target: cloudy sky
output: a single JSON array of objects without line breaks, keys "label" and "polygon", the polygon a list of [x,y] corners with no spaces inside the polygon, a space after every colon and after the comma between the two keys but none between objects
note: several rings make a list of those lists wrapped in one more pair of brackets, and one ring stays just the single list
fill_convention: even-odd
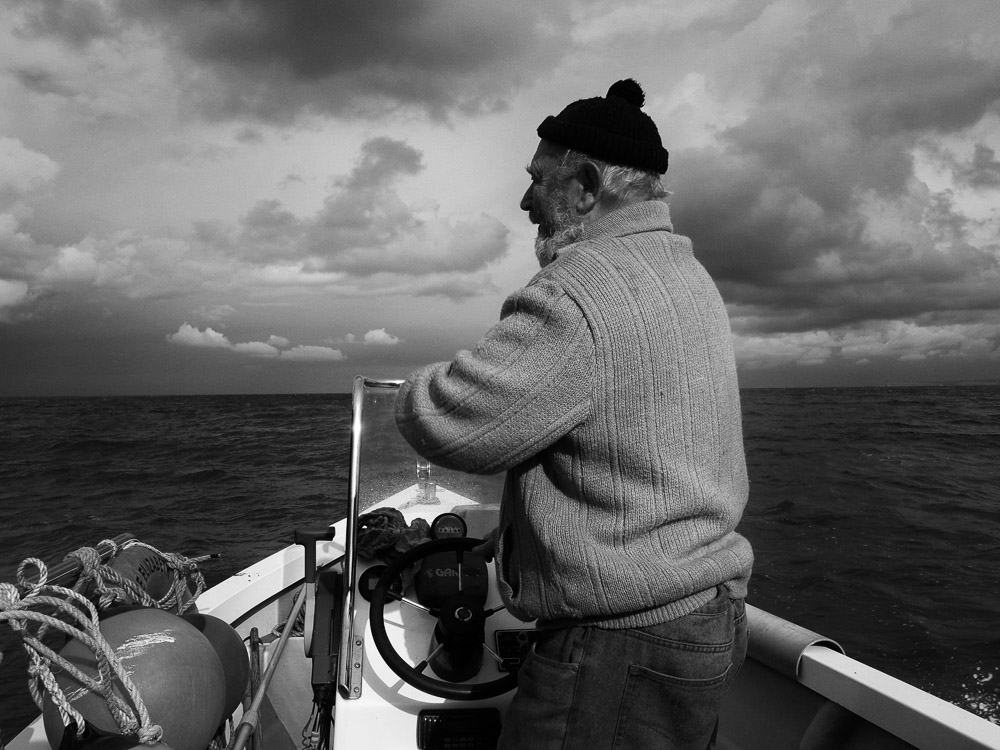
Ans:
[{"label": "cloudy sky", "polygon": [[578,98],[601,95],[618,78],[638,79],[671,156],[667,176],[676,231],[689,236],[728,304],[743,386],[856,385],[998,379],[1000,372],[1000,35],[995,1],[746,0],[445,2],[402,0],[357,3],[271,0],[73,0],[0,0],[0,395],[346,392],[355,373],[391,378],[472,345],[497,317],[501,301],[534,274],[533,228],[518,207],[540,120]]}]

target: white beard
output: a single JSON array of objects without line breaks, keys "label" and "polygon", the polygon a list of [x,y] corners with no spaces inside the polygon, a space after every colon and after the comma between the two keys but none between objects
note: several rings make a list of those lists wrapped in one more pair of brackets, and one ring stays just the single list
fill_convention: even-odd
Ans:
[{"label": "white beard", "polygon": [[535,240],[535,253],[541,267],[543,268],[556,259],[563,248],[578,241],[583,233],[584,227],[583,223],[576,223],[559,229],[553,234],[549,236],[537,236]]},{"label": "white beard", "polygon": [[543,220],[539,225],[539,233],[535,241],[535,253],[541,267],[545,267],[555,259],[563,248],[579,240],[583,233],[584,222],[578,220],[569,206],[565,192],[559,191],[550,197],[542,216]]}]

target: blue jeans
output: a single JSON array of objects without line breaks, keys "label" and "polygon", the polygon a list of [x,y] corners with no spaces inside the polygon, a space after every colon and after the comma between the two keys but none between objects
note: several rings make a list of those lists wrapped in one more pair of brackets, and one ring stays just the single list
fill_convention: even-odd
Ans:
[{"label": "blue jeans", "polygon": [[580,626],[541,632],[520,671],[518,689],[507,711],[499,744],[500,750],[526,749],[535,750],[639,750],[643,748],[705,750],[710,747],[722,698],[743,662],[746,653],[747,633],[743,599],[730,599],[728,590],[720,585],[716,598],[688,615],[653,627],[619,630]]}]

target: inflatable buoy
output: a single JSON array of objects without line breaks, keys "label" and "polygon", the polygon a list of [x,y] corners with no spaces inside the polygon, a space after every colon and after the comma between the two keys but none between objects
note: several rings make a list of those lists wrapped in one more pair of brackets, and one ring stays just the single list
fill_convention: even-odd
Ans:
[{"label": "inflatable buoy", "polygon": [[125,549],[115,557],[109,566],[124,578],[134,583],[156,600],[162,599],[172,590],[173,582],[173,572],[164,558],[152,550],[136,545]]},{"label": "inflatable buoy", "polygon": [[136,738],[119,736],[97,736],[93,739],[80,744],[80,750],[174,750],[162,742],[148,744],[137,742]]},{"label": "inflatable buoy", "polygon": [[[135,584],[154,600],[159,601],[170,595],[174,585],[174,571],[163,557],[155,551],[141,545],[134,545],[121,551],[111,563],[110,567],[125,579]],[[194,598],[189,587],[185,586],[179,601],[166,610],[177,613],[181,606]]]},{"label": "inflatable buoy", "polygon": [[[43,698],[42,715],[45,734],[52,750],[58,750],[65,747],[64,742],[65,733],[70,730],[65,727],[56,707],[49,695],[45,694]],[[85,728],[85,739],[95,734],[90,728]]]},{"label": "inflatable buoy", "polygon": [[66,729],[62,724],[57,710],[48,695],[44,697],[43,723],[46,736],[53,750],[121,750],[174,750],[162,742],[147,744],[139,742],[136,737],[102,733],[95,730],[87,725],[81,737],[74,737],[69,744],[63,744],[63,740]]},{"label": "inflatable buoy", "polygon": [[250,668],[248,652],[241,637],[228,623],[216,617],[203,614],[186,614],[181,616],[193,625],[204,635],[214,648],[222,664],[226,683],[223,716],[230,716],[242,701],[248,687],[250,676]]},{"label": "inflatable buoy", "polygon": [[126,612],[147,608],[142,605],[134,604],[118,604],[98,611],[99,619],[102,621]]},{"label": "inflatable buoy", "polygon": [[[222,722],[226,677],[215,647],[199,629],[183,618],[156,608],[125,609],[101,621],[100,631],[138,691],[153,724],[159,725],[163,731],[162,742],[174,750],[204,750]],[[121,735],[121,731],[101,695],[92,691],[66,670],[55,673],[56,681],[65,696],[98,736]],[[76,639],[70,639],[59,654],[86,675],[97,679],[99,671],[97,658],[87,645]],[[54,750],[58,750],[63,734],[62,720],[54,704],[48,700],[42,710],[47,737]],[[113,693],[127,705],[134,707],[127,691],[116,679]],[[138,745],[135,736],[124,739]]]}]

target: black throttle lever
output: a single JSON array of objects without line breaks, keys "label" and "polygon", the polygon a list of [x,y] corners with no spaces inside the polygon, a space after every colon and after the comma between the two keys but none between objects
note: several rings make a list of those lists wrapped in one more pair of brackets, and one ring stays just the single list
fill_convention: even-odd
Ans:
[{"label": "black throttle lever", "polygon": [[311,657],[312,653],[315,610],[316,586],[316,543],[320,541],[331,541],[335,535],[335,526],[309,528],[296,529],[294,533],[294,543],[304,546],[304,584],[306,588],[306,600],[305,619],[303,631],[305,656]]}]

